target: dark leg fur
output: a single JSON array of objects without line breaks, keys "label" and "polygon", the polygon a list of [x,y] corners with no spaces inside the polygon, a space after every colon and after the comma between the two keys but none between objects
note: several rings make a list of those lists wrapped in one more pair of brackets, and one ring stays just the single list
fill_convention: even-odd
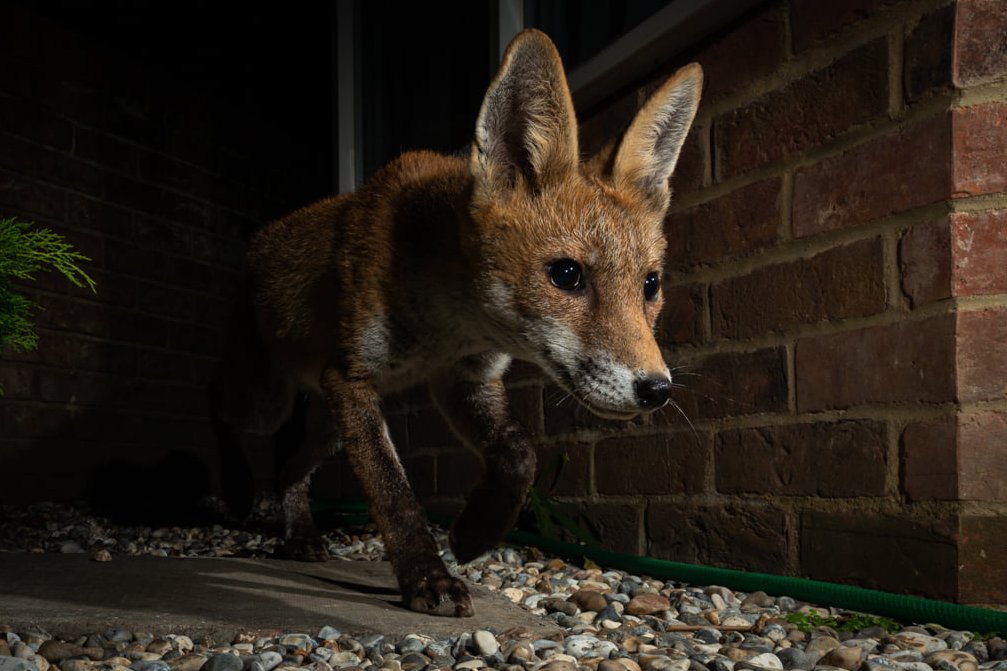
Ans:
[{"label": "dark leg fur", "polygon": [[432,396],[453,430],[467,445],[483,452],[485,459],[485,472],[482,480],[471,493],[467,504],[451,531],[452,548],[458,561],[464,563],[489,550],[500,541],[513,526],[524,503],[535,474],[536,458],[534,450],[517,423],[510,416],[502,380],[475,381],[472,377],[478,377],[478,359],[462,364],[453,375],[447,375],[431,386]]},{"label": "dark leg fur", "polygon": [[324,387],[344,449],[370,503],[372,514],[381,532],[406,605],[412,610],[446,616],[471,616],[473,612],[470,597],[463,581],[452,576],[438,555],[436,544],[428,531],[424,513],[410,487],[404,471],[388,435],[375,390],[366,382],[346,379],[337,372],[329,370],[324,377]]}]

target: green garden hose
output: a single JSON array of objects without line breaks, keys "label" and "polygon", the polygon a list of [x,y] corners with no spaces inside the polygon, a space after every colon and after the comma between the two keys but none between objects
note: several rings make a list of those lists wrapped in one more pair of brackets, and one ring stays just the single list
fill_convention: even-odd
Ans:
[{"label": "green garden hose", "polygon": [[[548,553],[566,557],[586,557],[603,566],[659,579],[701,585],[717,585],[744,592],[763,591],[771,595],[785,595],[804,601],[884,616],[906,623],[934,623],[948,628],[983,633],[1007,633],[1007,612],[969,606],[808,579],[704,566],[624,554],[598,548],[568,543],[521,531],[512,531],[507,538],[508,542],[538,548]],[[320,513],[347,513],[359,521],[367,510],[366,504],[358,503],[347,504],[320,502],[311,508]],[[441,516],[430,515],[433,521],[443,524],[446,520]]]}]

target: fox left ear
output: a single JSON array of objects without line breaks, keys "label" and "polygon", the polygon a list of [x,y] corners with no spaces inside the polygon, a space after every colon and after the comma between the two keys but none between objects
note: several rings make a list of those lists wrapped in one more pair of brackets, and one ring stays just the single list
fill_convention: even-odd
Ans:
[{"label": "fox left ear", "polygon": [[525,30],[516,36],[506,51],[499,71],[486,93],[477,122],[470,163],[470,168],[479,191],[491,195],[498,195],[503,191],[523,186],[535,192],[550,181],[576,170],[579,160],[576,118],[559,54],[550,39],[538,30]]},{"label": "fox left ear", "polygon": [[625,134],[615,159],[612,173],[616,188],[637,191],[651,201],[657,209],[666,209],[670,196],[669,179],[677,162],[682,146],[696,114],[703,83],[703,72],[698,62],[682,68],[657,90],[638,113]]}]

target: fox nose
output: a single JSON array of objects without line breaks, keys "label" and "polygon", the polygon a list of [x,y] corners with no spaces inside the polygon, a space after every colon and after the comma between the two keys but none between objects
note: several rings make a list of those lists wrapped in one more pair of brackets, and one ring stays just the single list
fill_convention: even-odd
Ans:
[{"label": "fox nose", "polygon": [[638,405],[643,409],[648,411],[655,410],[665,405],[670,398],[672,387],[671,381],[667,377],[652,375],[635,381],[634,388]]}]

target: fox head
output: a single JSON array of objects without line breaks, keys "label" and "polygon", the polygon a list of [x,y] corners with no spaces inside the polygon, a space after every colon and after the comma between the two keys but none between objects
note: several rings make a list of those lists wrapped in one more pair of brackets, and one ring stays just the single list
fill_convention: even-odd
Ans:
[{"label": "fox head", "polygon": [[465,252],[476,269],[477,290],[498,341],[511,355],[538,363],[557,383],[595,413],[605,417],[626,419],[664,406],[669,400],[673,381],[654,336],[654,326],[662,305],[662,271],[665,248],[663,221],[670,197],[669,179],[696,111],[702,86],[702,71],[696,63],[680,70],[653,94],[632,122],[615,154],[610,175],[594,174],[580,165],[576,120],[560,57],[551,41],[541,32],[530,30],[517,35],[505,53],[500,70],[488,89],[478,118],[470,161],[473,187],[470,211],[475,226]]}]

